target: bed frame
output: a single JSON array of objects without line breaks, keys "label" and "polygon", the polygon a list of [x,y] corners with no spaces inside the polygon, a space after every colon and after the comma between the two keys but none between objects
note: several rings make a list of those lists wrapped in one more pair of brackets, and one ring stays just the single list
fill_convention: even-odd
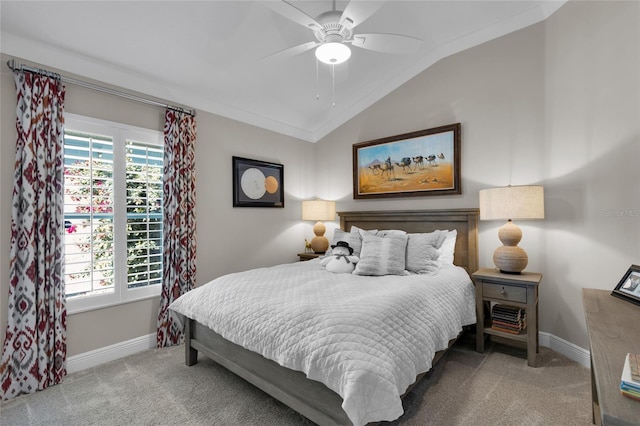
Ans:
[{"label": "bed frame", "polygon": [[[202,353],[314,422],[320,425],[352,425],[342,407],[342,398],[320,382],[308,379],[304,373],[283,367],[276,363],[226,340],[214,331],[192,319],[185,318],[185,362],[190,366],[197,363],[198,351]],[[401,229],[411,233],[430,232],[440,229],[457,230],[458,234],[456,244],[454,263],[466,269],[469,275],[478,269],[477,233],[478,209],[450,209],[448,210],[339,212],[341,228],[348,232],[353,225],[363,229]],[[447,350],[436,353],[433,361],[434,365]],[[404,395],[406,395],[422,377],[422,373]],[[456,342],[454,338],[448,346]]]}]

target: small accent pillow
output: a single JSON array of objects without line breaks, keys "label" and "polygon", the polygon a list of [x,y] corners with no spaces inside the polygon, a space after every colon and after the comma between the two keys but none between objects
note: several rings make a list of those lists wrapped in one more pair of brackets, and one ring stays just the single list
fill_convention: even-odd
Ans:
[{"label": "small accent pillow", "polygon": [[457,236],[457,230],[451,230],[453,231],[448,231],[445,240],[440,248],[440,255],[437,261],[442,265],[452,265],[454,262],[454,257],[455,247]]},{"label": "small accent pillow", "polygon": [[436,231],[429,233],[418,233],[408,234],[408,239],[406,253],[406,268],[408,271],[420,274],[428,274],[432,275],[438,272],[439,268],[438,259],[440,255],[439,249],[445,241],[447,235],[447,231]]},{"label": "small accent pillow", "polygon": [[[363,235],[368,234],[376,234],[378,230],[364,230],[353,225],[350,232],[346,232],[340,229],[335,229],[334,232],[332,243],[334,246],[339,241],[343,241],[348,243],[353,250],[353,256],[359,256],[361,251],[362,243],[362,239]],[[326,254],[327,257],[332,254],[331,248]]]},{"label": "small accent pillow", "polygon": [[396,234],[383,237],[369,233],[365,233],[362,242],[362,248],[360,256],[360,261],[357,263],[353,274],[360,275],[378,276],[387,275],[405,275],[405,263],[406,249],[408,237],[406,234]]}]

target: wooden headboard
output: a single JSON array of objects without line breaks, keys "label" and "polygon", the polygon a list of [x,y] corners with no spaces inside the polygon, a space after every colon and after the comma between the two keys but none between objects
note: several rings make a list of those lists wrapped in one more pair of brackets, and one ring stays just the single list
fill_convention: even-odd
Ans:
[{"label": "wooden headboard", "polygon": [[345,231],[350,231],[352,225],[364,229],[399,229],[411,233],[425,233],[437,230],[457,230],[457,236],[454,259],[454,264],[465,268],[470,275],[478,269],[478,247],[477,228],[479,213],[479,209],[450,209],[446,210],[416,210],[394,211],[371,211],[339,212],[341,229]]}]

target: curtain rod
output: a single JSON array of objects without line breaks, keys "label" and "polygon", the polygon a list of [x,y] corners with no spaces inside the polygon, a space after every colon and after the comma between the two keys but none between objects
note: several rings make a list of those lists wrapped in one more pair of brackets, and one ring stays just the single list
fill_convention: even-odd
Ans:
[{"label": "curtain rod", "polygon": [[180,107],[170,105],[149,99],[108,88],[83,81],[63,76],[59,74],[42,69],[26,66],[13,59],[7,61],[7,66],[13,71],[24,71],[44,75],[55,78],[67,83],[87,88],[93,90],[121,97],[138,102],[161,107],[176,111],[183,112],[195,117],[196,113],[195,109],[191,110]]}]

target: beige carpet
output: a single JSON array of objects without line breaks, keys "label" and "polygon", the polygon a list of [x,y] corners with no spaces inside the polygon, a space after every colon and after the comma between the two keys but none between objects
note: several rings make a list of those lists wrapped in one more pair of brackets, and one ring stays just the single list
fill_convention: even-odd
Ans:
[{"label": "beige carpet", "polygon": [[[0,405],[0,422],[2,426],[19,425],[311,425],[309,421],[201,355],[199,363],[192,367],[184,366],[183,347],[173,348],[147,351],[91,369],[69,375],[62,384],[31,395],[19,397]],[[405,414],[390,425],[591,425],[589,370],[546,348],[540,348],[538,369],[527,367],[525,351],[491,343],[484,355],[473,351],[473,338],[464,338],[452,348],[445,360],[405,398]]]}]

